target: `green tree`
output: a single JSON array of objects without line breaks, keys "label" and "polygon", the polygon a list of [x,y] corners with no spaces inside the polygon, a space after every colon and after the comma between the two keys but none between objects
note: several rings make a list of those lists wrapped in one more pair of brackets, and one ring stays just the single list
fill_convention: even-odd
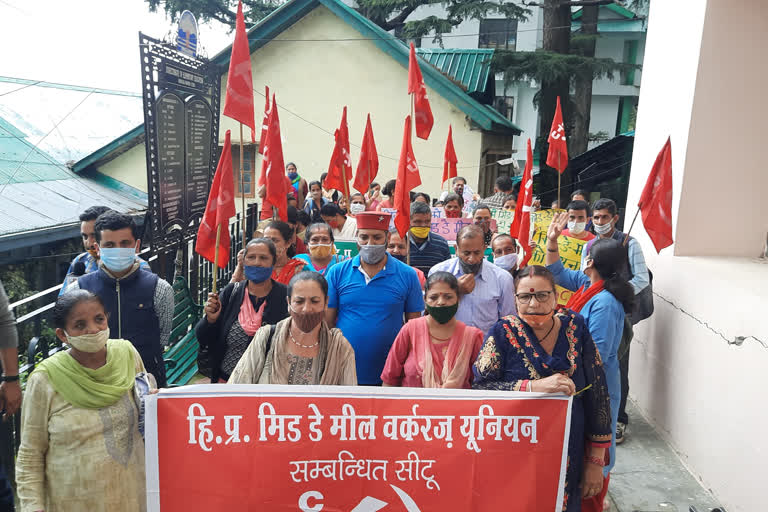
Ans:
[{"label": "green tree", "polygon": [[[412,39],[430,35],[438,42],[442,40],[442,35],[449,32],[466,19],[479,19],[499,14],[511,19],[524,20],[530,12],[527,8],[510,2],[475,0],[450,0],[446,1],[428,0],[357,0],[357,10],[384,30],[389,31],[395,30],[401,38]],[[234,27],[238,0],[146,0],[152,13],[162,8],[172,20],[176,20],[184,10],[189,10],[202,22],[213,20]],[[244,14],[247,24],[254,24],[281,5],[284,1],[262,0],[243,0]],[[445,9],[444,16],[430,16],[414,21],[405,21],[419,6],[440,5]]]},{"label": "green tree", "polygon": [[[598,10],[600,6],[622,3],[616,0],[544,0],[540,3],[529,3],[525,5],[541,7],[543,11],[543,47],[536,51],[496,51],[492,65],[495,70],[503,72],[507,81],[534,80],[540,84],[540,89],[533,98],[538,109],[540,130],[536,141],[540,170],[536,190],[553,191],[557,189],[558,172],[545,164],[548,147],[547,140],[558,96],[561,100],[570,157],[581,154],[587,149],[592,95],[592,84],[595,79],[605,77],[612,80],[617,73],[638,67],[595,56]],[[576,34],[572,29],[572,11],[574,7],[582,7],[581,28]],[[567,169],[562,177],[563,190],[567,190],[572,178]],[[546,194],[542,201],[544,205],[556,198],[563,204],[563,198],[558,198],[556,192]],[[570,91],[572,87],[575,93],[571,98]]]}]

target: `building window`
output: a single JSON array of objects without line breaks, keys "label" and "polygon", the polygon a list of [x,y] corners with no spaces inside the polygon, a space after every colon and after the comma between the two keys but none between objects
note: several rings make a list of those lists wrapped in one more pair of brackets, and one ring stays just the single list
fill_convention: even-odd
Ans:
[{"label": "building window", "polygon": [[251,198],[255,197],[256,180],[255,176],[257,145],[244,145],[243,148],[243,179],[241,183],[240,170],[240,146],[232,144],[232,151],[233,173],[235,185],[236,196],[241,197]]},{"label": "building window", "polygon": [[495,98],[495,108],[498,112],[512,122],[514,111],[514,97],[510,96],[500,96]]},{"label": "building window", "polygon": [[480,22],[479,48],[489,48],[510,50],[514,51],[516,47],[517,26],[518,24],[517,20],[507,19],[485,19]]}]

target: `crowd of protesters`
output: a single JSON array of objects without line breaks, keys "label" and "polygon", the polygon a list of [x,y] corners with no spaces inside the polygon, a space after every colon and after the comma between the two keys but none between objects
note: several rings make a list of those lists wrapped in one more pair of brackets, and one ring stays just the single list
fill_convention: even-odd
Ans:
[{"label": "crowd of protesters", "polygon": [[[577,190],[562,213],[556,214],[546,234],[546,266],[519,266],[523,249],[509,233],[494,233],[491,220],[494,210],[515,210],[517,198],[511,177],[499,177],[493,194],[482,200],[460,176],[432,202],[427,192],[412,192],[409,231],[404,237],[391,225],[395,181],[371,184],[368,193],[344,195],[300,176],[292,162],[285,177],[290,186],[287,221],[273,219],[271,204],[263,204],[261,222],[241,252],[230,283],[209,297],[194,331],[211,367],[204,369],[213,383],[397,386],[581,394],[573,403],[564,511],[602,511],[617,445],[625,439],[628,359],[633,324],[650,315],[644,296],[651,281],[638,243],[615,228],[620,218],[614,201],[602,197],[590,204],[588,194]],[[80,216],[84,251],[73,260],[53,312],[55,333],[66,348],[38,365],[27,380],[22,410],[22,435],[17,464],[18,495],[23,510],[68,511],[92,510],[97,495],[102,510],[143,511],[144,493],[143,441],[138,431],[142,383],[154,390],[167,386],[162,352],[168,343],[174,308],[173,289],[140,259],[141,238],[132,217],[95,206]],[[0,359],[3,365],[0,405],[6,415],[15,414],[21,403],[14,322],[0,284]],[[568,270],[560,263],[558,240],[562,235],[585,241],[580,271]],[[434,205],[442,208],[444,217],[471,219],[450,242],[431,230]],[[0,510],[13,510],[12,496],[0,468]],[[340,240],[357,243],[357,256],[344,258],[336,247]],[[566,305],[557,304],[556,284],[575,292]]]}]

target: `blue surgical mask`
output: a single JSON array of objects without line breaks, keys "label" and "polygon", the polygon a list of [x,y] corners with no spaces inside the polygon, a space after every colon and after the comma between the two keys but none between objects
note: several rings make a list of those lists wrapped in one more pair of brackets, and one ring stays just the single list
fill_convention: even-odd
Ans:
[{"label": "blue surgical mask", "polygon": [[99,251],[101,260],[107,269],[114,272],[122,272],[130,268],[136,260],[136,251],[134,247],[130,247],[128,248],[100,248]]},{"label": "blue surgical mask", "polygon": [[257,284],[261,283],[265,281],[271,277],[273,270],[273,266],[265,267],[246,265],[244,268],[244,273],[247,280]]}]

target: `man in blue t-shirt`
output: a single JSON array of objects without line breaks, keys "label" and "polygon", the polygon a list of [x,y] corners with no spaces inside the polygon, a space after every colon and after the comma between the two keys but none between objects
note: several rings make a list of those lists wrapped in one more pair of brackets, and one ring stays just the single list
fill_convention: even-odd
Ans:
[{"label": "man in blue t-shirt", "polygon": [[404,315],[406,321],[421,316],[424,309],[422,291],[415,270],[389,255],[386,250],[388,241],[390,216],[379,212],[362,212],[356,218],[358,227],[357,238],[360,253],[354,258],[340,263],[329,269],[326,275],[329,286],[326,320],[329,326],[338,327],[354,349],[358,383],[362,385],[381,385],[380,376],[390,349],[403,324]]}]

